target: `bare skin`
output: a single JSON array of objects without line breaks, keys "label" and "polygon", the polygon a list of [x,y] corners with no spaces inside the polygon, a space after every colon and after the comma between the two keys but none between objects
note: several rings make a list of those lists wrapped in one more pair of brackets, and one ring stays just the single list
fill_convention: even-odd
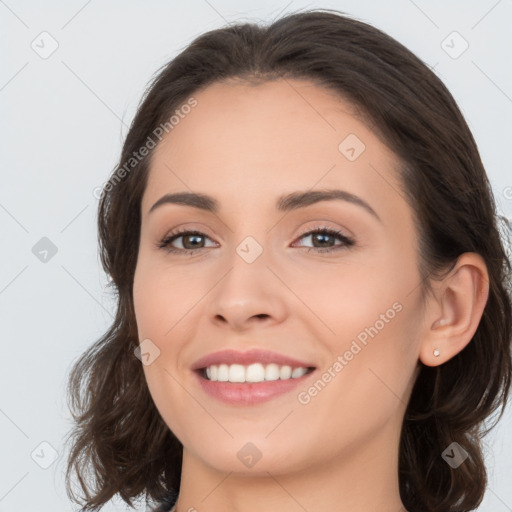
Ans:
[{"label": "bare skin", "polygon": [[[148,184],[142,202],[141,237],[133,291],[139,339],[150,339],[161,352],[144,370],[151,395],[165,422],[184,445],[181,490],[176,510],[207,512],[286,512],[340,510],[347,512],[405,512],[399,493],[398,469],[399,435],[406,407],[421,361],[432,367],[451,359],[469,343],[478,326],[489,293],[486,265],[478,254],[465,253],[422,308],[419,285],[417,237],[411,210],[399,191],[396,156],[352,113],[351,105],[327,91],[306,81],[279,80],[254,87],[236,83],[214,84],[194,95],[199,104],[161,141],[153,157]],[[200,357],[225,348],[242,351],[258,347],[309,362],[316,368],[298,388],[257,405],[229,405],[206,394],[191,367]],[[291,192],[342,188],[369,203],[379,218],[357,204],[340,200],[324,201],[284,213],[274,207],[278,197]],[[167,203],[148,213],[152,205],[166,193],[193,192],[211,195],[219,202],[219,212],[213,213],[185,205]],[[315,236],[304,234],[326,226],[355,241],[351,246],[336,237],[330,239],[331,253],[319,252]],[[184,235],[171,243],[181,253],[171,253],[156,245],[176,227],[203,232],[199,239]],[[250,442],[262,457],[250,468],[237,455]],[[339,145],[351,133],[366,145],[360,156],[350,150],[357,138],[340,151]],[[254,239],[263,251],[251,264],[236,251],[239,246],[255,251]],[[371,325],[378,331],[356,350],[353,344]],[[316,393],[310,389],[327,372],[332,378]],[[342,370],[333,369],[339,355],[343,358]]]}]

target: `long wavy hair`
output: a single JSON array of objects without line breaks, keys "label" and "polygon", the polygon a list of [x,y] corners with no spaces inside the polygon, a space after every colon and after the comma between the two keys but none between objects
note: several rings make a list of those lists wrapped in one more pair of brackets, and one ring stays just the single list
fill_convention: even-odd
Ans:
[{"label": "long wavy hair", "polygon": [[[203,33],[156,73],[141,100],[124,143],[120,159],[99,198],[98,229],[101,262],[112,283],[117,306],[115,319],[106,333],[75,361],[69,377],[69,406],[75,422],[67,440],[71,443],[66,475],[67,494],[85,510],[97,510],[117,494],[132,507],[132,500],[142,495],[158,501],[179,493],[183,447],[162,419],[150,396],[140,360],[133,354],[138,343],[132,291],[139,244],[142,196],[145,189],[156,135],[171,129],[169,121],[197,92],[211,84],[232,79],[251,84],[280,79],[305,79],[334,92],[357,107],[367,124],[400,159],[399,175],[403,194],[411,208],[420,244],[418,259],[423,297],[432,292],[431,283],[453,268],[462,252],[477,252],[486,262],[489,280],[489,296],[478,327],[470,343],[454,357],[437,367],[421,366],[403,421],[399,452],[399,486],[402,501],[408,510],[436,512],[474,511],[483,499],[487,481],[481,440],[503,415],[511,383],[511,264],[500,235],[495,200],[474,139],[451,94],[431,69],[399,42],[374,27],[333,9],[318,9],[288,14],[267,25],[240,23]],[[443,459],[441,453],[455,441],[470,455],[455,471]],[[490,427],[485,421],[500,409],[500,414]],[[79,497],[71,484],[75,472],[79,485]]]}]

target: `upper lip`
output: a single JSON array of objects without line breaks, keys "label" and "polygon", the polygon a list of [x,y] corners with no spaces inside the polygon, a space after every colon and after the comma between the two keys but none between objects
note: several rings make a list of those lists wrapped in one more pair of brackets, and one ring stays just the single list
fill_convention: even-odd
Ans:
[{"label": "upper lip", "polygon": [[280,365],[288,365],[294,367],[314,367],[311,363],[305,362],[285,355],[270,351],[258,349],[253,349],[241,352],[236,350],[228,349],[206,355],[195,362],[192,366],[192,370],[202,369],[213,365],[226,364],[238,364],[247,365],[255,363],[267,364],[274,363]]}]

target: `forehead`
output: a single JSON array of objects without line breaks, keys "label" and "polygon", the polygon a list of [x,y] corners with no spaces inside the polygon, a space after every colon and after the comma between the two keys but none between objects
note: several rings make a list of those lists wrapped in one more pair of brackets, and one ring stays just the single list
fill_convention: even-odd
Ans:
[{"label": "forehead", "polygon": [[[262,196],[276,197],[282,193],[319,187],[343,187],[355,193],[370,197],[379,192],[395,196],[397,192],[391,184],[395,178],[393,170],[397,164],[397,158],[366,125],[359,116],[355,107],[331,91],[304,80],[281,79],[256,85],[237,82],[215,83],[194,94],[197,105],[181,118],[157,146],[153,155],[146,192],[143,199],[143,211],[147,212],[150,207],[163,193],[186,190],[206,193],[232,201],[238,197],[240,202],[255,200],[262,201],[254,191],[260,191]],[[388,181],[387,190],[383,189],[384,181]]]}]

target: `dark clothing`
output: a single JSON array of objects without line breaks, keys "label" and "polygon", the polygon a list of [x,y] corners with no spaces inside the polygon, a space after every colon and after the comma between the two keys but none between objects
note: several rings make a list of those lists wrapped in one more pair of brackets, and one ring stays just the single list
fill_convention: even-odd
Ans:
[{"label": "dark clothing", "polygon": [[175,492],[171,491],[167,495],[162,501],[160,501],[156,508],[152,509],[152,512],[171,512],[176,503],[178,496]]}]

